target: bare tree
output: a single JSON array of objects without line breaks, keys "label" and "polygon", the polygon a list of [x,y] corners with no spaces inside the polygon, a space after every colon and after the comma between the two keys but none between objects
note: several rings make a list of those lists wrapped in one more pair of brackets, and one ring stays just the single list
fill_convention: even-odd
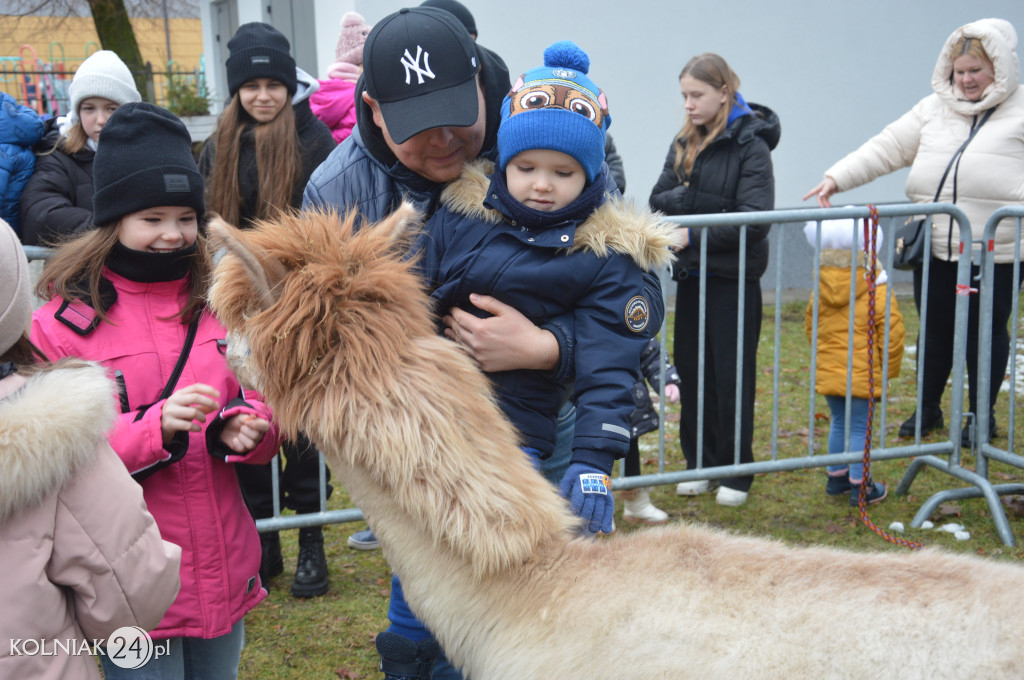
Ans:
[{"label": "bare tree", "polygon": [[103,48],[117,53],[133,73],[137,89],[141,93],[148,93],[146,74],[140,50],[123,0],[88,0],[99,40]]}]

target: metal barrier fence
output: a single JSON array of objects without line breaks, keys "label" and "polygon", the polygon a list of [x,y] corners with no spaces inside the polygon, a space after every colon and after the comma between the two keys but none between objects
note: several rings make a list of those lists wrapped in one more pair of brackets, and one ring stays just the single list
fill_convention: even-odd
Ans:
[{"label": "metal barrier fence", "polygon": [[[977,412],[974,416],[976,427],[976,465],[974,471],[961,467],[959,449],[946,460],[928,454],[914,460],[896,489],[897,493],[906,492],[918,472],[925,466],[937,468],[970,485],[964,488],[947,490],[936,493],[924,503],[912,521],[912,526],[920,526],[942,502],[963,499],[984,497],[1001,540],[1008,546],[1016,545],[1003,507],[999,500],[1000,495],[1024,493],[1024,483],[994,484],[989,480],[989,461],[993,460],[1024,470],[1024,458],[1013,452],[1015,421],[1017,366],[1012,359],[1018,338],[1019,285],[1012,288],[1011,334],[1010,389],[1006,408],[1007,448],[1001,449],[990,441],[989,419],[995,412],[990,397],[992,351],[979,351],[977,375]],[[995,263],[993,258],[996,230],[1004,220],[1012,220],[1014,239],[1013,281],[1020,281],[1022,220],[1024,216],[1024,206],[1010,206],[998,209],[991,215],[982,232],[980,241],[975,239],[970,253],[981,271],[978,343],[979,348],[990,348],[992,343]],[[951,423],[953,437],[959,420]],[[957,393],[962,397],[962,389]]]},{"label": "metal barrier fence", "polygon": [[[960,425],[962,420],[968,310],[968,297],[957,294],[954,306],[954,343],[949,428],[944,437],[926,443],[921,441],[919,422],[913,442],[899,444],[886,435],[888,387],[884,384],[876,412],[879,425],[872,446],[872,460],[915,458],[895,492],[906,493],[919,469],[928,464],[974,486],[970,488],[944,491],[929,499],[910,523],[917,528],[943,500],[984,496],[988,501],[1000,539],[1008,546],[1016,544],[998,499],[999,494],[1024,493],[1024,484],[992,485],[987,479],[987,460],[996,460],[1024,469],[1024,458],[1013,453],[1014,397],[1010,392],[1008,450],[997,449],[987,440],[988,392],[979,382],[979,429],[982,433],[975,473],[962,467]],[[770,451],[767,459],[741,464],[738,435],[732,465],[705,468],[699,458],[697,468],[678,471],[665,471],[665,400],[662,386],[657,473],[613,479],[613,490],[788,471],[860,462],[864,453],[858,448],[851,451],[849,425],[845,434],[846,451],[832,454],[814,452],[816,342],[808,346],[809,362],[798,367],[809,370],[808,439],[806,450],[796,454],[779,430],[779,404],[781,372],[782,285],[786,256],[775,254],[775,288]],[[681,227],[741,227],[740,252],[745,252],[747,224],[772,224],[774,229],[804,228],[804,223],[840,219],[858,220],[853,229],[860,230],[860,221],[870,216],[869,206],[849,206],[841,208],[784,210],[673,217],[666,218]],[[274,493],[274,516],[256,521],[260,532],[363,520],[363,513],[357,508],[328,510],[326,498],[326,466],[320,454],[320,512],[281,516],[277,459],[271,469]],[[879,218],[946,215],[956,223],[962,243],[971,243],[971,228],[964,213],[952,204],[893,204],[876,207]],[[889,285],[884,301],[879,301],[883,376],[888,374],[889,320],[893,291]],[[1018,247],[1015,259],[1015,276],[1020,267],[1019,243],[1023,206],[998,210],[986,226],[982,242],[988,243],[1000,218],[1016,217]],[[991,289],[982,282],[981,312],[982,344],[992,316]],[[927,328],[927,287],[930,260],[924,259],[920,329],[922,338]],[[957,267],[957,289],[970,288],[971,257],[960,257]],[[702,298],[696,321],[701,327],[698,355],[699,375],[703,375],[705,307]],[[879,253],[879,266],[891,271],[895,239],[889,238]],[[815,301],[819,293],[820,247],[815,247],[813,281],[809,281]],[[707,239],[701,239],[701,292],[706,288]],[[744,288],[739,286],[739,333],[743,334]],[[29,259],[46,259],[48,249],[27,247]],[[738,414],[743,378],[738,356],[736,393]],[[988,353],[981,353],[979,371],[987,386],[987,379]],[[922,371],[917,374],[917,414],[921,414]],[[697,414],[703,414],[704,387],[702,382],[697,395]],[[991,258],[983,258],[984,281],[991,281]],[[851,270],[851,298],[855,293],[856,266]],[[925,253],[930,253],[931,229],[926,229]],[[1014,326],[1016,330],[1018,293],[1014,290]],[[851,384],[847,383],[847,424],[849,419]],[[818,310],[814,303],[812,328],[816,334]],[[663,354],[667,351],[664,325],[661,333]],[[848,374],[853,361],[852,350],[847,359]],[[664,289],[668,272],[661,275]],[[741,278],[746,264],[741,260]],[[702,448],[699,433],[697,451]]]},{"label": "metal barrier fence", "polygon": [[[23,54],[18,57],[0,57],[0,90],[12,96],[18,102],[45,116],[60,116],[70,113],[70,98],[68,87],[82,59],[51,58],[48,62],[37,57],[34,50],[28,45],[22,47]],[[167,63],[166,70],[156,69],[147,61],[141,74],[146,84],[146,91],[141,93],[144,99],[185,115],[205,113],[208,108],[209,98],[203,64],[194,69],[185,69],[172,62]]]}]

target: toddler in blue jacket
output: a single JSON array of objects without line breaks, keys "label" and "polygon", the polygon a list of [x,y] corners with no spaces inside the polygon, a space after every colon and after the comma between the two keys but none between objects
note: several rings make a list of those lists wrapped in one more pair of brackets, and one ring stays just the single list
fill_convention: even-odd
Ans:
[{"label": "toddler in blue jacket", "polygon": [[588,76],[590,58],[575,44],[562,40],[544,51],[544,65],[522,74],[504,101],[497,139],[498,165],[478,160],[442,193],[442,206],[429,221],[421,243],[423,272],[438,309],[475,309],[469,293],[489,295],[520,310],[534,323],[565,335],[569,365],[562,371],[515,370],[490,373],[501,407],[522,435],[524,449],[539,460],[553,452],[557,411],[567,398],[576,402],[577,414],[571,464],[559,487],[591,533],[608,532],[612,526],[613,501],[607,485],[614,460],[627,454],[630,438],[630,416],[635,406],[631,391],[639,373],[638,358],[653,333],[651,319],[663,317],[663,301],[645,292],[643,274],[669,262],[673,231],[649,213],[611,196],[604,157],[605,132],[611,120],[605,95]]},{"label": "toddler in blue jacket", "polygon": [[[627,455],[631,436],[630,417],[636,405],[631,390],[639,375],[639,355],[659,326],[664,313],[660,291],[644,287],[644,274],[669,264],[675,231],[649,213],[608,195],[616,191],[605,163],[605,132],[611,120],[605,95],[588,76],[590,58],[577,45],[563,40],[544,51],[544,66],[523,73],[503,102],[497,138],[498,163],[480,160],[466,166],[458,179],[448,185],[417,246],[422,275],[440,312],[456,307],[485,314],[473,301],[485,294],[519,310],[537,326],[561,336],[562,365],[552,371],[518,369],[489,373],[500,407],[520,433],[524,451],[539,461],[553,453],[558,411],[568,398],[577,406],[572,459],[559,488],[589,533],[611,532],[614,506],[609,477],[614,461]],[[386,649],[399,647],[401,638],[418,641],[422,651],[430,634],[405,606],[400,583],[394,579],[389,610],[390,629],[377,637],[386,679],[391,677]]]}]

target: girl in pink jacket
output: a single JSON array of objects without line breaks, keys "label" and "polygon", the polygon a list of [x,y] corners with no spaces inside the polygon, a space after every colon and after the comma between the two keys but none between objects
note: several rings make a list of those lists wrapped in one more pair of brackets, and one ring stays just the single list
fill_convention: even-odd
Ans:
[{"label": "girl in pink jacket", "polygon": [[[74,355],[102,363],[117,384],[121,415],[107,438],[141,488],[164,539],[182,546],[180,593],[151,636],[157,640],[170,639],[170,653],[146,664],[147,677],[236,678],[244,632],[243,615],[266,596],[259,580],[260,548],[256,527],[243,502],[233,464],[269,462],[281,441],[259,394],[242,389],[223,357],[225,330],[203,305],[211,262],[202,230],[204,184],[190,151],[190,137],[184,125],[168,111],[144,102],[121,106],[106,124],[94,164],[94,220],[98,227],[59,247],[37,286],[37,294],[50,300],[33,315],[32,340],[52,359]],[[100,657],[107,680],[133,675]]]}]

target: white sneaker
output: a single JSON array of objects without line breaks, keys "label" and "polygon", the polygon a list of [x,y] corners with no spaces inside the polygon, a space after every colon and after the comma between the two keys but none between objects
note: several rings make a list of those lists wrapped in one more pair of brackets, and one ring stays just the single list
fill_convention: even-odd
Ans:
[{"label": "white sneaker", "polygon": [[676,494],[683,496],[694,496],[710,492],[714,488],[712,484],[709,480],[696,480],[698,481],[683,482],[679,483],[676,488]]},{"label": "white sneaker", "polygon": [[625,500],[623,508],[623,519],[627,521],[636,522],[642,522],[651,524],[662,523],[668,520],[668,514],[655,506],[650,502],[649,491],[647,488],[641,488],[636,490],[634,498]]},{"label": "white sneaker", "polygon": [[716,502],[720,505],[733,507],[742,505],[748,500],[748,493],[722,486],[718,490],[716,498]]}]

